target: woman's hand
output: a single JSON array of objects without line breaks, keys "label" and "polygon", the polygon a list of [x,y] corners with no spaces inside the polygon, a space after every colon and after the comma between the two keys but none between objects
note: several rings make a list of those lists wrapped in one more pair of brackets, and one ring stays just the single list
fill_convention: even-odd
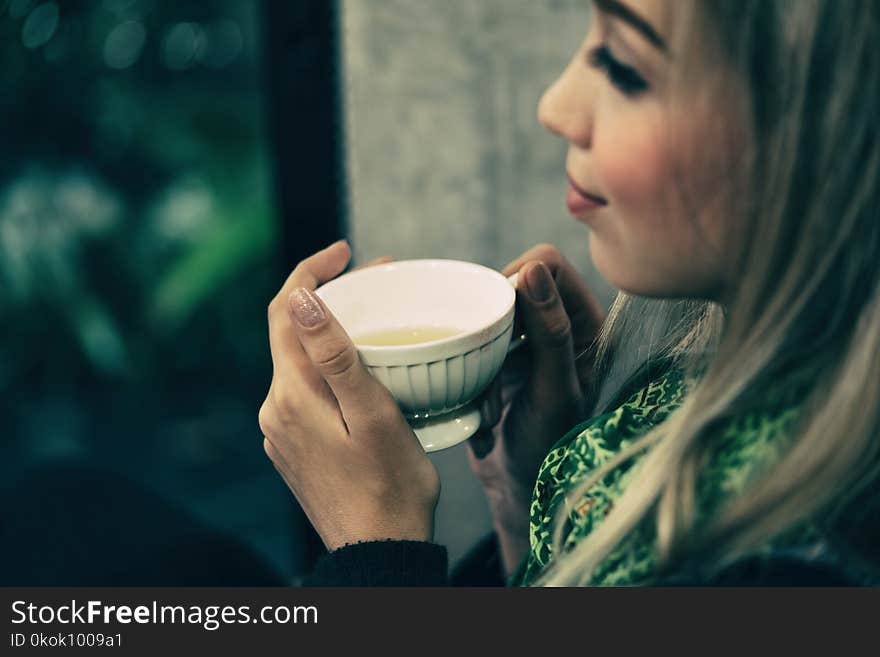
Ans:
[{"label": "woman's hand", "polygon": [[271,386],[258,418],[264,436],[264,448],[329,550],[359,541],[386,539],[433,540],[434,509],[440,494],[439,476],[388,390],[372,376],[360,360],[352,341],[313,290],[342,272],[351,256],[347,243],[338,242],[299,263],[269,307],[269,335],[274,369]]},{"label": "woman's hand", "polygon": [[591,395],[594,360],[593,346],[606,314],[573,265],[552,245],[540,245],[531,249],[505,267],[503,273],[509,276],[519,271],[517,287],[517,322],[527,335],[527,343],[508,358],[500,374],[484,397],[483,427],[469,442],[469,459],[472,469],[482,482],[491,506],[508,574],[528,547],[528,508],[538,469],[550,448],[564,433],[582,419],[593,403]]}]

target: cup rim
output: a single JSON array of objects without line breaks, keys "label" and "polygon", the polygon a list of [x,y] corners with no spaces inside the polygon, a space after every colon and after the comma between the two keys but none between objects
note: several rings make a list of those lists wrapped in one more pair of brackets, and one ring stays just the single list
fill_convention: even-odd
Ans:
[{"label": "cup rim", "polygon": [[[358,351],[365,356],[377,356],[408,353],[413,357],[417,357],[418,352],[473,342],[474,337],[480,336],[482,345],[492,341],[505,331],[510,321],[510,316],[515,306],[516,293],[508,278],[498,271],[480,264],[461,260],[432,258],[434,259],[414,259],[395,261],[348,272],[320,286],[316,291],[320,296],[321,290],[330,287],[336,287],[337,282],[366,273],[431,266],[451,267],[468,270],[477,271],[491,275],[509,290],[510,298],[503,311],[494,316],[483,327],[444,338],[408,345],[399,345],[381,346],[356,344]],[[416,359],[411,362],[421,362]]]}]

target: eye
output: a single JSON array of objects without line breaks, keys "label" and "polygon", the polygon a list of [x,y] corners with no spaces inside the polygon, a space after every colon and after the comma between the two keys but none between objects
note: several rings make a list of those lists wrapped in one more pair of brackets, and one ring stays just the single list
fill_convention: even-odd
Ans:
[{"label": "eye", "polygon": [[589,52],[589,64],[597,69],[604,71],[610,82],[624,94],[630,96],[635,96],[647,90],[649,86],[646,80],[634,69],[618,61],[611,53],[607,46],[601,45]]}]

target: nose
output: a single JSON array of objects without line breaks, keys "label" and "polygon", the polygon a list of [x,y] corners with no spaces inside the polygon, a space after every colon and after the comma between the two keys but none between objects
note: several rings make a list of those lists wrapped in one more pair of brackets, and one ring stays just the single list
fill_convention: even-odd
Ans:
[{"label": "nose", "polygon": [[573,60],[552,85],[546,89],[538,105],[538,120],[540,124],[553,133],[582,148],[588,149],[591,145],[593,126],[593,94],[588,81],[577,69],[577,64]]}]

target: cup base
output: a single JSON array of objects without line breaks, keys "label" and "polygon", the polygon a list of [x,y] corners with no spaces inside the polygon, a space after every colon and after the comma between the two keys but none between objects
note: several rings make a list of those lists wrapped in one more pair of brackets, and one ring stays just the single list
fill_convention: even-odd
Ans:
[{"label": "cup base", "polygon": [[409,422],[426,452],[430,453],[451,447],[460,443],[474,435],[480,426],[481,418],[479,409],[473,404],[468,404],[456,410],[424,420]]}]

